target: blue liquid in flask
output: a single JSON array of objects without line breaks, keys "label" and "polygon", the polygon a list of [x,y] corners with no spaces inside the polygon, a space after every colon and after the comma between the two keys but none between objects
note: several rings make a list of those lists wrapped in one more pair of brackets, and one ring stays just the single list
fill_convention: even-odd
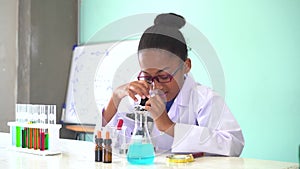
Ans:
[{"label": "blue liquid in flask", "polygon": [[136,164],[140,165],[147,164],[153,164],[154,160],[154,148],[152,144],[150,143],[145,144],[141,143],[134,143],[130,145],[128,150],[127,157],[128,162],[132,164]]}]

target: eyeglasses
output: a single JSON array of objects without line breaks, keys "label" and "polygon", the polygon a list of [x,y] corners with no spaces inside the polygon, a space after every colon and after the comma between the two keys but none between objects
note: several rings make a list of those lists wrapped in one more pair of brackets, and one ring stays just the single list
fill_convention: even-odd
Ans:
[{"label": "eyeglasses", "polygon": [[137,80],[143,80],[150,84],[155,80],[160,83],[167,83],[171,82],[174,76],[179,70],[182,66],[184,62],[179,65],[179,66],[173,73],[164,75],[151,76],[144,76],[140,74],[143,72],[140,72],[137,78],[139,79]]}]

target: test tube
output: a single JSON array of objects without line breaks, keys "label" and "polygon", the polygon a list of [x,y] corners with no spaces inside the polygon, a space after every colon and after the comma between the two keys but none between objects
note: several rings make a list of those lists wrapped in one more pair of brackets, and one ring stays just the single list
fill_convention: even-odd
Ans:
[{"label": "test tube", "polygon": [[41,132],[40,135],[40,150],[43,151],[45,150],[45,129],[41,129],[40,132]]},{"label": "test tube", "polygon": [[21,127],[20,126],[16,126],[16,147],[21,147],[21,138],[22,140],[21,133],[22,135]]}]

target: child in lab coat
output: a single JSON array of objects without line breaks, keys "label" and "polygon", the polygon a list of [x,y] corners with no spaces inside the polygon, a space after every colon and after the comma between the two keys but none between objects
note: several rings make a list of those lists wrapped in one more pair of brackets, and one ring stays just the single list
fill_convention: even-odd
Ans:
[{"label": "child in lab coat", "polygon": [[[191,68],[191,61],[187,55],[187,47],[185,39],[179,29],[185,25],[185,20],[182,16],[172,13],[158,15],[155,19],[154,25],[145,30],[140,40],[138,48],[138,57],[139,65],[141,70],[136,80],[115,89],[108,104],[102,113],[103,125],[110,125],[115,126],[118,118],[122,115],[117,111],[119,104],[126,95],[138,102],[138,96],[142,98],[150,98],[146,103],[145,109],[149,111],[155,124],[152,129],[151,134],[156,150],[172,151],[178,153],[184,153],[203,152],[207,154],[230,156],[239,156],[243,150],[244,140],[240,126],[221,97],[211,89],[196,82],[188,74]],[[134,122],[126,117],[122,117],[127,128],[129,136],[134,127]],[[157,90],[162,91],[163,95],[150,96],[149,90]]]}]

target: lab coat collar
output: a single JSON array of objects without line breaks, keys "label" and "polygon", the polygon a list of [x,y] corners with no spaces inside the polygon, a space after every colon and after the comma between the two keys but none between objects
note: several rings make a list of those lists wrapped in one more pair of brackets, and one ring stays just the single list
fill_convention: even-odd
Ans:
[{"label": "lab coat collar", "polygon": [[193,78],[188,75],[187,75],[183,85],[175,100],[174,99],[174,103],[176,103],[178,105],[186,107],[189,105],[190,95],[191,91],[197,84]]}]

